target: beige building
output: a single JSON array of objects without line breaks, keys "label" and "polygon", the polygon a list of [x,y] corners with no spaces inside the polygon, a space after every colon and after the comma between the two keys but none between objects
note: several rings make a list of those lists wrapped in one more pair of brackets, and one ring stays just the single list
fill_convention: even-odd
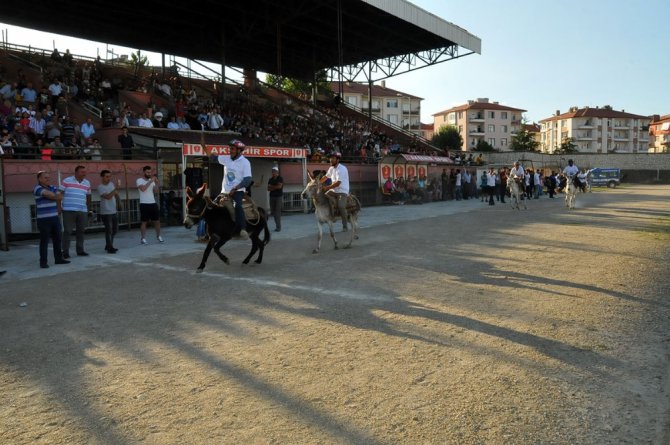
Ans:
[{"label": "beige building", "polygon": [[501,105],[497,102],[489,102],[489,98],[479,98],[471,101],[466,104],[445,110],[433,115],[434,119],[434,130],[436,134],[443,126],[456,126],[463,139],[463,145],[462,150],[469,151],[474,150],[480,140],[486,141],[497,150],[508,152],[512,137],[521,129],[522,121],[522,114],[525,110]]},{"label": "beige building", "polygon": [[561,113],[558,109],[553,117],[541,120],[540,151],[552,154],[566,138],[572,138],[574,144],[579,152],[588,153],[624,153],[647,152],[649,148],[649,125],[652,118],[614,110],[609,106],[592,108],[588,107],[582,108],[572,107],[567,113]]},{"label": "beige building", "polygon": [[666,153],[670,152],[670,115],[661,116],[657,115],[654,115],[649,126],[649,135],[650,139],[649,146],[649,152],[656,153]]},{"label": "beige building", "polygon": [[[389,88],[386,88],[385,81],[381,81],[380,85],[372,85],[371,99],[371,106],[372,114],[396,126],[402,127],[405,131],[410,131],[418,136],[422,135],[420,119],[422,98]],[[369,91],[367,83],[343,82],[343,101],[364,113],[369,113]],[[330,85],[334,92],[338,92],[338,84],[334,83]]]}]

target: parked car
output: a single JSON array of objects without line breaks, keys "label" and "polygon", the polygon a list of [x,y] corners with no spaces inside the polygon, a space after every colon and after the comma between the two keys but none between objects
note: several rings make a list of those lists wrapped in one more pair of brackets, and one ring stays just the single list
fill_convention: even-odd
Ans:
[{"label": "parked car", "polygon": [[618,168],[595,168],[590,171],[589,177],[589,181],[592,186],[606,186],[610,188],[615,188],[620,184],[621,178],[621,170]]}]

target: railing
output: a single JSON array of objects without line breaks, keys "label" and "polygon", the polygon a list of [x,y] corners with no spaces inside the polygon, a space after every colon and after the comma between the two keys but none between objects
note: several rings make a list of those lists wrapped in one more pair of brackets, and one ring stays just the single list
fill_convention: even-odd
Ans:
[{"label": "railing", "polygon": [[[156,149],[143,147],[128,149],[101,147],[96,148],[88,147],[66,147],[50,148],[50,144],[43,147],[31,146],[21,146],[3,149],[5,154],[0,157],[7,159],[34,161],[85,160],[99,161],[104,160],[108,161],[115,160],[131,159],[142,160],[155,160],[159,157]],[[51,148],[51,151],[45,149]]]},{"label": "railing", "polygon": [[87,102],[81,102],[82,107],[93,114],[102,119],[103,111]]}]

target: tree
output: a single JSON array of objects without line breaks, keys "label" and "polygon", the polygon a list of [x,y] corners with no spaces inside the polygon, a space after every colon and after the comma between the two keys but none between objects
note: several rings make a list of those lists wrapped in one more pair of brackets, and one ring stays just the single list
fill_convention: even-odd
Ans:
[{"label": "tree", "polygon": [[431,142],[435,146],[444,150],[461,150],[463,143],[463,139],[458,130],[455,126],[451,126],[447,125],[440,128],[437,133],[433,135]]},{"label": "tree", "polygon": [[577,146],[574,142],[574,138],[566,137],[562,141],[559,147],[556,148],[554,152],[557,154],[568,154],[577,152]]},{"label": "tree", "polygon": [[475,151],[482,152],[491,152],[495,151],[495,148],[490,144],[481,138],[477,143],[476,148],[475,146]]},{"label": "tree", "polygon": [[528,152],[536,151],[539,145],[538,141],[536,141],[532,133],[525,129],[521,129],[513,136],[510,145],[511,151],[530,151]]},{"label": "tree", "polygon": [[[265,82],[289,94],[311,96],[314,83],[313,81],[310,82],[298,79],[275,75],[273,74],[266,74],[266,78]],[[321,90],[321,91],[329,89],[329,84],[327,78],[327,70],[320,70],[316,76],[316,83],[317,91]]]},{"label": "tree", "polygon": [[148,63],[148,59],[146,55],[141,55],[141,53],[139,49],[138,51],[131,53],[129,63],[137,68],[139,68],[147,65]]}]

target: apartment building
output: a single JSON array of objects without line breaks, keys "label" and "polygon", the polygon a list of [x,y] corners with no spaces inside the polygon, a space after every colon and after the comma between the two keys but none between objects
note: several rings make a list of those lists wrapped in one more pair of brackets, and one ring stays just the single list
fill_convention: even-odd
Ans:
[{"label": "apartment building", "polygon": [[654,153],[665,153],[670,152],[670,115],[660,116],[655,114],[652,118],[649,128],[649,136],[650,140],[649,145],[649,152]]},{"label": "apartment building", "polygon": [[[422,98],[386,87],[385,81],[381,81],[380,85],[372,85],[371,95],[367,83],[343,82],[343,101],[364,113],[368,113],[371,107],[372,114],[396,126],[402,127],[405,131],[410,131],[418,136],[422,136],[421,122],[420,122]],[[334,92],[339,91],[339,84],[332,82],[331,87]],[[372,100],[370,108],[369,96]]]},{"label": "apartment building", "polygon": [[463,139],[462,150],[467,151],[474,150],[480,140],[486,141],[497,150],[508,152],[512,137],[521,129],[522,121],[522,115],[526,110],[502,105],[497,102],[489,102],[489,98],[479,98],[475,100],[469,100],[467,104],[462,105],[442,111],[433,115],[434,119],[434,130],[436,134],[442,126],[456,126]]},{"label": "apartment building", "polygon": [[647,152],[649,147],[649,125],[651,121],[650,117],[615,110],[608,106],[594,108],[588,107],[581,108],[573,107],[566,113],[561,113],[558,109],[554,116],[540,121],[541,128],[540,143],[540,151],[552,154],[566,138],[571,138],[579,152],[588,153],[624,153]]}]

